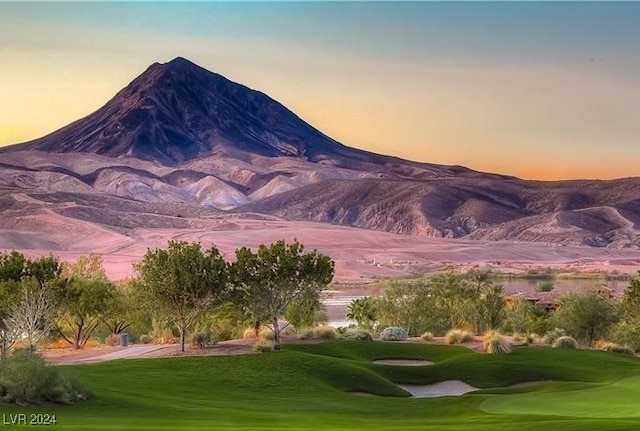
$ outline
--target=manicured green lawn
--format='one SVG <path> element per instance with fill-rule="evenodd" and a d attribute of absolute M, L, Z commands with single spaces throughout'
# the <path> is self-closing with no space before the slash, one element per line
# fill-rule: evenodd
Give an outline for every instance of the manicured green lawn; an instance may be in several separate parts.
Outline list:
<path fill-rule="evenodd" d="M 70 406 L 2 407 L 2 414 L 31 413 L 55 413 L 58 423 L 53 429 L 82 431 L 119 430 L 431 430 L 497 430 L 592 431 L 640 429 L 640 360 L 612 353 L 541 348 L 518 348 L 511 355 L 499 356 L 477 354 L 461 347 L 418 344 L 340 341 L 317 344 L 286 345 L 282 352 L 255 355 L 126 360 L 64 368 L 76 374 L 95 394 L 90 401 Z M 484 390 L 460 397 L 429 399 L 411 398 L 394 383 L 423 384 L 453 379 L 462 380 Z M 435 361 L 434 365 L 418 367 L 376 365 L 371 360 L 387 358 L 424 359 Z M 515 383 L 542 380 L 554 382 L 536 386 L 505 388 Z M 352 392 L 364 392 L 380 396 L 366 396 Z"/>

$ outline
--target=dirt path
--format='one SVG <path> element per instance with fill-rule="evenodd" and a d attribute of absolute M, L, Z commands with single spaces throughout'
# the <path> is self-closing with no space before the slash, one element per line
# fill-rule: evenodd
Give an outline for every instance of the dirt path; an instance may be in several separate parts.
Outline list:
<path fill-rule="evenodd" d="M 133 345 L 126 347 L 107 347 L 87 348 L 80 350 L 65 349 L 61 350 L 51 350 L 43 352 L 43 356 L 49 363 L 57 365 L 66 365 L 101 362 L 123 359 L 168 357 L 179 356 L 207 356 L 228 355 L 247 354 L 252 352 L 252 346 L 255 340 L 232 340 L 220 342 L 213 346 L 202 349 L 194 349 L 187 347 L 186 352 L 181 352 L 178 344 L 146 345 Z"/>

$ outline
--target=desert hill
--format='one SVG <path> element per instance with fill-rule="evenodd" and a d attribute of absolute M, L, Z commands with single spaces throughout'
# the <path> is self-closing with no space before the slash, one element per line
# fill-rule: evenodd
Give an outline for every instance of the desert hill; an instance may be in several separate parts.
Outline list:
<path fill-rule="evenodd" d="M 209 229 L 219 232 L 239 230 L 247 219 L 253 227 L 313 222 L 420 237 L 456 238 L 481 242 L 506 241 L 615 249 L 640 249 L 640 178 L 546 182 L 531 181 L 459 167 L 409 161 L 348 147 L 321 133 L 271 97 L 206 70 L 180 57 L 164 64 L 154 63 L 96 112 L 40 139 L 0 149 L 0 247 L 45 250 L 81 249 L 99 244 L 104 252 L 113 252 L 156 232 L 156 238 L 180 237 L 179 231 L 191 232 Z M 65 238 L 75 242 L 65 246 Z"/>

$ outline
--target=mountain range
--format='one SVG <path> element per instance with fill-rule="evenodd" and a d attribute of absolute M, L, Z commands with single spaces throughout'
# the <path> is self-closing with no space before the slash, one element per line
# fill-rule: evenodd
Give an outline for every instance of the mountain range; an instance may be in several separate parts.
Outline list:
<path fill-rule="evenodd" d="M 640 177 L 613 180 L 531 181 L 504 175 L 478 172 L 464 167 L 422 163 L 368 152 L 341 144 L 312 126 L 278 102 L 263 93 L 234 82 L 180 57 L 164 64 L 154 63 L 97 111 L 50 134 L 33 141 L 0 148 L 0 247 L 46 248 L 46 235 L 64 235 L 64 230 L 95 229 L 125 236 L 133 229 L 178 229 L 206 225 L 211 220 L 247 218 L 258 220 L 310 221 L 418 236 L 536 242 L 561 245 L 640 249 Z"/>

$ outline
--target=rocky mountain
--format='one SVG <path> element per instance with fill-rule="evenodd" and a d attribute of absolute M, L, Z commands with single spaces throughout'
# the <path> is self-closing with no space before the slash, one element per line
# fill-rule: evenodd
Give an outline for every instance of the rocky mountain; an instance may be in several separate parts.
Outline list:
<path fill-rule="evenodd" d="M 21 232 L 35 233 L 39 229 L 31 214 L 51 214 L 64 226 L 65 220 L 80 220 L 120 234 L 132 229 L 180 229 L 201 224 L 203 217 L 265 217 L 322 222 L 412 235 L 475 239 L 512 240 L 618 248 L 640 248 L 640 178 L 600 181 L 535 182 L 458 167 L 408 161 L 348 147 L 323 134 L 267 95 L 233 82 L 179 57 L 165 64 L 154 63 L 99 110 L 40 139 L 0 149 L 0 231 L 14 239 Z"/>

